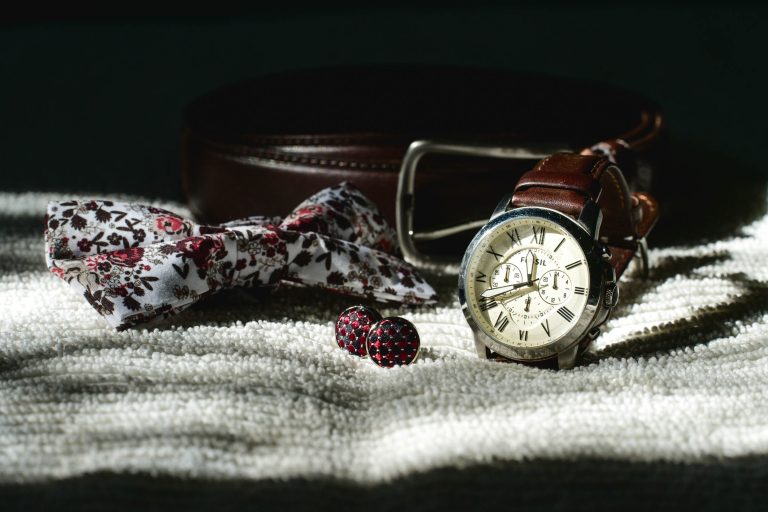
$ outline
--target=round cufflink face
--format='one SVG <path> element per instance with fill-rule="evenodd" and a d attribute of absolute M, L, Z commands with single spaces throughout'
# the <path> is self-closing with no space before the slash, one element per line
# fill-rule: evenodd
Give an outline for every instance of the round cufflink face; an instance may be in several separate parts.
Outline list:
<path fill-rule="evenodd" d="M 360 305 L 350 307 L 340 314 L 336 323 L 335 332 L 336 341 L 339 347 L 346 350 L 352 354 L 362 357 L 367 356 L 366 343 L 371 327 L 381 320 L 381 316 L 375 309 L 365 306 Z"/>
<path fill-rule="evenodd" d="M 399 365 L 406 365 L 412 363 L 418 357 L 420 346 L 420 339 L 415 327 L 410 321 L 400 317 L 387 317 L 374 325 L 369 332 L 366 345 L 368 354 L 373 362 L 379 366 L 389 368 Z"/>

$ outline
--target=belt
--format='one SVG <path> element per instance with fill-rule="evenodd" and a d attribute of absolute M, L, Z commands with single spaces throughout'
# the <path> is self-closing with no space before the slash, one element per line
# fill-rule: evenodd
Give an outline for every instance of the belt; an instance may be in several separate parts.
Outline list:
<path fill-rule="evenodd" d="M 378 205 L 389 222 L 397 226 L 408 259 L 425 262 L 425 253 L 460 256 L 476 228 L 486 221 L 497 202 L 538 159 L 557 151 L 580 151 L 586 148 L 619 147 L 631 150 L 620 164 L 632 191 L 648 190 L 664 119 L 656 103 L 622 88 L 586 81 L 492 69 L 398 66 L 367 68 L 337 68 L 286 72 L 222 87 L 194 100 L 186 110 L 182 146 L 182 181 L 191 212 L 201 221 L 217 223 L 253 215 L 280 216 L 317 190 L 349 180 Z"/>

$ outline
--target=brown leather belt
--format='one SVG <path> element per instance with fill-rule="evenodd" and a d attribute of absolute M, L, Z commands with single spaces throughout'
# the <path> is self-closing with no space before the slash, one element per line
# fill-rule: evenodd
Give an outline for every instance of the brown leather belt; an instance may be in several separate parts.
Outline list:
<path fill-rule="evenodd" d="M 650 169 L 664 121 L 658 105 L 643 97 L 616 87 L 577 80 L 488 69 L 412 67 L 326 69 L 283 73 L 223 87 L 195 100 L 186 111 L 182 161 L 183 183 L 191 210 L 200 221 L 219 222 L 252 215 L 282 215 L 319 189 L 349 180 L 377 203 L 389 221 L 395 226 L 398 179 L 405 153 L 414 141 L 430 140 L 418 161 L 413 194 L 400 193 L 400 216 L 415 203 L 412 231 L 436 234 L 454 233 L 450 237 L 428 236 L 417 237 L 421 251 L 462 254 L 472 233 L 455 233 L 450 227 L 487 218 L 501 195 L 511 190 L 522 174 L 544 155 L 559 150 L 579 151 L 604 141 L 632 149 L 633 161 L 619 162 L 632 190 L 646 190 L 650 182 Z M 446 146 L 470 151 L 438 151 Z"/>

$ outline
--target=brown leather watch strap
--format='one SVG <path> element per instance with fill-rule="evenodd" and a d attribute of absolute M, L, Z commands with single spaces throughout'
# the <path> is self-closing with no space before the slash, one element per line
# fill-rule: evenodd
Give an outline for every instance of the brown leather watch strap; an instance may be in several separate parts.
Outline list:
<path fill-rule="evenodd" d="M 557 153 L 540 161 L 535 167 L 520 178 L 511 199 L 511 207 L 530 206 L 547 207 L 578 218 L 588 201 L 596 202 L 603 214 L 599 238 L 611 251 L 611 263 L 616 271 L 617 278 L 622 274 L 637 249 L 638 241 L 646 236 L 658 218 L 658 203 L 646 193 L 631 193 L 624 177 L 618 167 L 604 156 L 567 153 Z"/>

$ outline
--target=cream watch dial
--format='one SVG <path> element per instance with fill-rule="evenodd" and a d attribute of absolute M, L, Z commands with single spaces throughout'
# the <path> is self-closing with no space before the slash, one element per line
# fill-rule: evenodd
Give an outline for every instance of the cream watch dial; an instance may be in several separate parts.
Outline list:
<path fill-rule="evenodd" d="M 499 225 L 476 246 L 468 261 L 464 286 L 467 305 L 478 326 L 490 337 L 510 347 L 542 347 L 555 342 L 567 334 L 578 321 L 587 303 L 589 281 L 589 271 L 584 253 L 576 240 L 555 222 L 537 217 L 519 217 Z"/>

